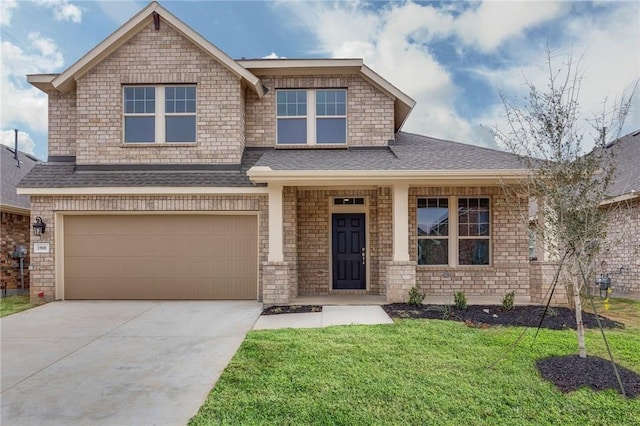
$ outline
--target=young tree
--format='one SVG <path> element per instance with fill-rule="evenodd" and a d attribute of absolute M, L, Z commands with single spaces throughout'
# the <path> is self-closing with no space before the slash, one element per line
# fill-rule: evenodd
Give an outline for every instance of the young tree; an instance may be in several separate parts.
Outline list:
<path fill-rule="evenodd" d="M 538 225 L 536 237 L 544 241 L 551 259 L 558 263 L 552 288 L 559 282 L 566 285 L 567 293 L 573 300 L 576 318 L 579 357 L 586 358 L 586 350 L 582 312 L 581 292 L 588 289 L 589 278 L 594 275 L 594 259 L 604 238 L 610 213 L 601 203 L 608 198 L 608 191 L 615 173 L 615 166 L 611 150 L 605 150 L 607 142 L 618 137 L 630 107 L 635 87 L 609 108 L 605 99 L 602 112 L 588 120 L 583 119 L 578 101 L 583 75 L 571 57 L 567 58 L 558 69 L 554 65 L 555 59 L 547 47 L 548 82 L 543 91 L 527 81 L 528 93 L 520 105 L 501 94 L 506 113 L 507 130 L 492 128 L 493 135 L 512 152 L 521 156 L 523 163 L 531 173 L 531 179 L 517 186 L 510 185 L 504 189 L 515 199 L 535 199 L 544 219 Z M 593 143 L 594 148 L 586 154 L 584 149 L 587 141 Z"/>

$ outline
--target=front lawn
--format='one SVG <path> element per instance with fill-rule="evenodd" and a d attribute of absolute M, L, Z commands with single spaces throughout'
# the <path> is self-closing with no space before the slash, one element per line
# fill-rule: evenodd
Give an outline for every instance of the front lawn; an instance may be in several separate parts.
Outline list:
<path fill-rule="evenodd" d="M 3 317 L 32 308 L 39 305 L 30 302 L 30 297 L 28 293 L 24 295 L 20 295 L 10 296 L 4 298 L 0 298 L 0 317 Z"/>
<path fill-rule="evenodd" d="M 600 392 L 584 389 L 565 394 L 540 377 L 535 365 L 537 360 L 552 356 L 577 353 L 575 331 L 541 330 L 533 347 L 531 329 L 516 349 L 494 369 L 489 368 L 490 364 L 505 354 L 522 329 L 501 327 L 485 329 L 471 328 L 462 323 L 437 320 L 398 320 L 394 325 L 330 327 L 322 329 L 251 331 L 197 415 L 190 421 L 191 425 L 220 424 L 439 424 L 483 424 L 604 424 L 609 425 L 640 424 L 640 398 L 625 399 L 613 390 Z M 606 331 L 618 363 L 640 373 L 640 333 L 634 329 Z M 599 330 L 589 330 L 586 335 L 589 354 L 607 357 Z"/>

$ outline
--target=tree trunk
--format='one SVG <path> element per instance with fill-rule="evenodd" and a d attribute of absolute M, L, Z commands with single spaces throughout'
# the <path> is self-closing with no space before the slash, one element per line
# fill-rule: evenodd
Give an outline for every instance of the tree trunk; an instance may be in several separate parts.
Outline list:
<path fill-rule="evenodd" d="M 579 358 L 586 358 L 586 350 L 585 339 L 584 326 L 582 316 L 582 308 L 579 288 L 581 287 L 577 285 L 573 285 L 574 306 L 576 319 L 579 354 Z"/>

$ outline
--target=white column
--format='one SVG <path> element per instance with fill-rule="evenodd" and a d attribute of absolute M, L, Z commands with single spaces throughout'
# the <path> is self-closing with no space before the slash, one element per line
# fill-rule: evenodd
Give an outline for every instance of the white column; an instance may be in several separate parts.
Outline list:
<path fill-rule="evenodd" d="M 283 187 L 281 184 L 268 184 L 269 218 L 269 243 L 268 262 L 282 262 L 284 257 L 283 256 L 283 197 L 282 193 Z"/>
<path fill-rule="evenodd" d="M 408 196 L 409 184 L 395 184 L 393 187 L 393 261 L 409 261 L 409 213 Z"/>

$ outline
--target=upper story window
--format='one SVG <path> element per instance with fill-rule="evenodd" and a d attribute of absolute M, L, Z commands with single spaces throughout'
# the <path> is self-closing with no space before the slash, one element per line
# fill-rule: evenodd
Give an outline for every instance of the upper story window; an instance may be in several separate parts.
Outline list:
<path fill-rule="evenodd" d="M 346 89 L 317 89 L 313 90 L 295 89 L 276 90 L 277 116 L 277 143 L 285 145 L 290 144 L 346 144 Z"/>
<path fill-rule="evenodd" d="M 467 198 L 449 197 L 447 198 L 418 198 L 417 203 L 418 265 L 490 265 L 490 199 L 485 197 Z M 451 215 L 450 206 L 457 206 L 457 210 Z"/>
<path fill-rule="evenodd" d="M 179 86 L 124 86 L 123 91 L 124 135 L 124 143 L 173 143 L 196 142 L 196 85 L 181 85 Z"/>

